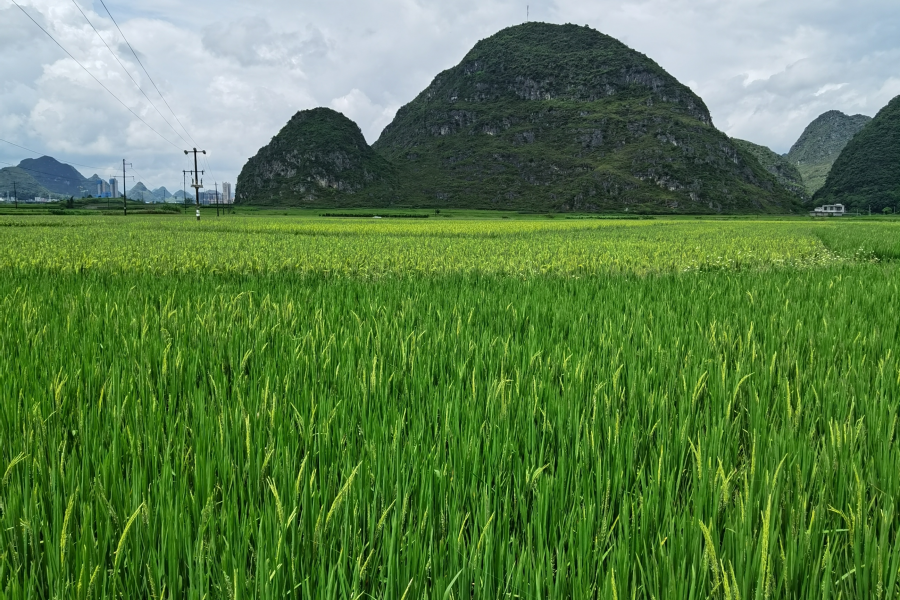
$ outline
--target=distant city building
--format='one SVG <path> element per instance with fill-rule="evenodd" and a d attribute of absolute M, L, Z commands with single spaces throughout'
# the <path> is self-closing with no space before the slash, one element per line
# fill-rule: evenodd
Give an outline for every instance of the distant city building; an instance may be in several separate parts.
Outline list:
<path fill-rule="evenodd" d="M 232 184 L 228 182 L 223 182 L 222 187 L 221 202 L 225 204 L 233 204 Z"/>
<path fill-rule="evenodd" d="M 199 192 L 200 205 L 214 205 L 218 202 L 218 204 L 226 204 L 231 202 L 227 200 L 226 201 L 224 189 L 227 185 L 230 193 L 230 184 L 223 184 L 223 191 L 218 192 L 218 201 L 217 199 L 217 193 L 215 189 L 205 190 Z"/>
<path fill-rule="evenodd" d="M 100 180 L 97 185 L 97 198 L 117 198 L 119 194 L 118 190 L 117 179 L 112 178 L 107 181 Z"/>

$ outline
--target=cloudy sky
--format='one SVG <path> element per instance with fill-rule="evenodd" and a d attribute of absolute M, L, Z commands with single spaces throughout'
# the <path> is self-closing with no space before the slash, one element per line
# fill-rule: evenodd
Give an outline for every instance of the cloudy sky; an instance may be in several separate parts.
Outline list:
<path fill-rule="evenodd" d="M 358 123 L 369 142 L 374 142 L 400 106 L 412 99 L 440 71 L 457 64 L 474 43 L 507 26 L 524 22 L 528 4 L 532 20 L 589 25 L 648 55 L 705 99 L 720 130 L 786 152 L 811 120 L 830 108 L 872 116 L 900 91 L 900 8 L 895 0 L 653 0 L 630 2 L 615 0 L 459 0 L 451 3 L 432 0 L 257 0 L 248 3 L 229 0 L 104 0 L 165 100 L 161 99 L 99 0 L 15 0 L 91 73 L 82 70 L 10 0 L 0 0 L 0 138 L 73 164 L 86 175 L 109 176 L 125 157 L 146 186 L 181 189 L 181 171 L 189 166 L 181 150 L 198 145 L 209 152 L 205 183 L 235 181 L 244 161 L 271 139 L 295 111 L 322 105 L 338 109 Z M 35 155 L 0 141 L 0 168 Z M 147 124 L 137 118 L 98 84 L 93 74 Z"/>

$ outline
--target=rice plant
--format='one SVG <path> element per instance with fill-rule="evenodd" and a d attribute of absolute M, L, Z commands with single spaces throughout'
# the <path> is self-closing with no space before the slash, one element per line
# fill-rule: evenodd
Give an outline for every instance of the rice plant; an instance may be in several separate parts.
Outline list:
<path fill-rule="evenodd" d="M 313 219 L 248 219 L 194 229 L 179 220 L 8 219 L 0 240 L 0 593 L 8 598 L 896 598 L 900 592 L 900 445 L 898 438 L 900 275 L 897 264 L 847 253 L 840 237 L 861 235 L 843 225 L 788 221 L 336 223 Z"/>

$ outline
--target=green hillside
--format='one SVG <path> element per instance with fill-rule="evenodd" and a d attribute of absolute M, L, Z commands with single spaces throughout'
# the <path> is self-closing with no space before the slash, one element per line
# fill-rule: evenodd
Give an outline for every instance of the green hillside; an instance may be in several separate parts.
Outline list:
<path fill-rule="evenodd" d="M 900 209 L 900 95 L 879 112 L 874 119 L 849 141 L 835 162 L 824 186 L 815 194 L 814 201 L 818 203 L 843 203 L 851 209 L 881 211 L 888 206 L 895 211 Z"/>
<path fill-rule="evenodd" d="M 800 171 L 788 160 L 765 146 L 758 145 L 748 141 L 732 138 L 733 143 L 742 151 L 752 154 L 767 171 L 774 176 L 779 183 L 801 199 L 806 200 L 812 195 L 806 189 Z"/>
<path fill-rule="evenodd" d="M 72 166 L 60 162 L 49 156 L 43 156 L 36 159 L 23 159 L 18 166 L 29 173 L 39 184 L 51 192 L 62 195 L 80 197 L 84 194 L 90 194 L 89 184 L 86 178 Z"/>
<path fill-rule="evenodd" d="M 833 110 L 822 114 L 811 123 L 807 127 L 785 157 L 792 164 L 796 166 L 810 195 L 814 193 L 825 184 L 826 179 L 835 161 L 848 142 L 870 121 L 871 117 L 860 115 L 849 116 L 839 111 Z"/>
<path fill-rule="evenodd" d="M 12 198 L 15 190 L 19 200 L 32 199 L 35 197 L 46 197 L 50 196 L 51 192 L 41 185 L 29 172 L 17 167 L 7 167 L 0 170 L 0 194 L 4 199 L 8 196 Z"/>
<path fill-rule="evenodd" d="M 689 212 L 783 212 L 797 209 L 797 201 L 753 157 L 743 152 L 715 127 L 703 101 L 649 58 L 588 27 L 531 23 L 509 28 L 477 44 L 458 65 L 438 75 L 428 87 L 398 113 L 373 147 L 399 168 L 403 203 L 414 206 L 492 208 L 523 210 Z"/>
<path fill-rule="evenodd" d="M 371 206 L 389 203 L 396 186 L 396 176 L 394 168 L 367 144 L 358 126 L 342 114 L 327 108 L 318 108 L 297 112 L 284 128 L 244 166 L 237 180 L 236 191 L 236 204 L 283 204 L 299 206 Z"/>

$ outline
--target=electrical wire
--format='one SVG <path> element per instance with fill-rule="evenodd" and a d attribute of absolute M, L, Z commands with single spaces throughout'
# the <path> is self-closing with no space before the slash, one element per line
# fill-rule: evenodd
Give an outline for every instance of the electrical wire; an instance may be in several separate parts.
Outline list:
<path fill-rule="evenodd" d="M 97 36 L 103 43 L 134 84 L 160 116 L 169 127 L 186 144 L 190 144 L 166 118 L 134 78 L 112 49 L 103 38 L 99 32 L 84 12 L 77 3 L 76 0 L 72 0 L 73 3 L 93 30 Z"/>
<path fill-rule="evenodd" d="M 135 59 L 175 119 L 193 143 L 193 147 L 197 148 L 199 145 L 180 120 L 175 112 L 171 107 L 135 51 L 103 0 L 99 1 L 116 27 L 126 44 L 132 52 Z M 212 170 L 208 158 L 204 153 L 203 160 L 205 162 L 208 174 L 212 174 Z M 187 142 L 183 137 L 179 135 L 183 141 Z"/>
<path fill-rule="evenodd" d="M 58 41 L 43 27 L 20 5 L 14 0 L 10 0 L 14 4 L 41 30 L 74 61 L 114 98 L 133 115 L 163 140 L 176 148 L 180 148 L 160 133 L 129 107 L 105 85 L 82 64 Z"/>
<path fill-rule="evenodd" d="M 100 1 L 105 10 L 133 54 L 136 60 L 141 67 L 169 110 L 175 118 L 175 119 L 192 141 L 195 147 L 199 146 L 181 122 L 177 115 L 173 110 L 141 61 L 114 18 L 108 8 L 102 0 Z"/>

